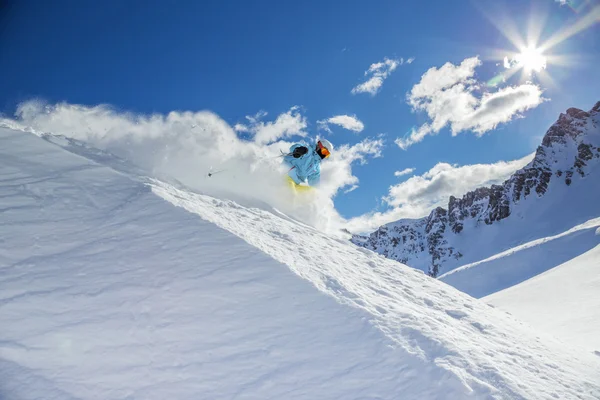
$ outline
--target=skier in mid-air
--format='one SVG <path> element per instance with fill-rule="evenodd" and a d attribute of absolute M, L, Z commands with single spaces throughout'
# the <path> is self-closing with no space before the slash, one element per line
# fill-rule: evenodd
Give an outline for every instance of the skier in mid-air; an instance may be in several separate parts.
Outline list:
<path fill-rule="evenodd" d="M 327 139 L 319 139 L 314 147 L 305 143 L 296 143 L 290 147 L 290 152 L 283 157 L 284 162 L 291 167 L 288 173 L 288 180 L 296 189 L 300 188 L 313 187 L 319 183 L 320 179 L 321 161 L 329 157 L 333 150 L 333 146 Z"/>

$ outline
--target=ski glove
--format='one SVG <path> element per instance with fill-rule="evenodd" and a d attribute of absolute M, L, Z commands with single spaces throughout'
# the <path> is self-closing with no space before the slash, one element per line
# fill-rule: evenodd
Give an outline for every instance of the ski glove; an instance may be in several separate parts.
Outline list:
<path fill-rule="evenodd" d="M 303 146 L 298 146 L 300 147 L 296 147 L 293 152 L 292 155 L 294 158 L 299 158 L 308 152 L 308 148 Z"/>

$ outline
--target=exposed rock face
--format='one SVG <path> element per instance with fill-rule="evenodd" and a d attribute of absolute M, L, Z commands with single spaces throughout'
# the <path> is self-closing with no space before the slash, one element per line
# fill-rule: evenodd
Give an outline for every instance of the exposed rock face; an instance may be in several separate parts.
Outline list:
<path fill-rule="evenodd" d="M 466 194 L 460 198 L 450 196 L 447 209 L 439 207 L 434 210 L 425 218 L 414 220 L 401 220 L 381 227 L 367 237 L 353 237 L 353 242 L 408 265 L 417 264 L 432 276 L 437 276 L 449 260 L 462 258 L 463 253 L 449 244 L 451 235 L 460 236 L 468 226 L 473 230 L 483 224 L 490 225 L 510 217 L 514 206 L 530 196 L 544 197 L 551 185 L 571 185 L 575 174 L 584 179 L 589 172 L 589 165 L 600 160 L 600 147 L 589 140 L 591 136 L 598 137 L 600 130 L 600 101 L 588 112 L 574 108 L 569 108 L 546 133 L 531 162 L 513 175 L 501 185 L 479 188 Z M 427 268 L 423 263 L 423 258 L 427 258 Z"/>

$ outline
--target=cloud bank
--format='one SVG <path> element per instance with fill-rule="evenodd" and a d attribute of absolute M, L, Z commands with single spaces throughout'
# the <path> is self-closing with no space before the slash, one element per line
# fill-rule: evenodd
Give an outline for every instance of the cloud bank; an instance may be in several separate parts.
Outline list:
<path fill-rule="evenodd" d="M 428 70 L 421 78 L 420 82 L 414 86 L 407 96 L 407 101 L 414 111 L 424 111 L 430 120 L 412 131 L 408 137 L 398 138 L 395 142 L 400 148 L 405 149 L 412 145 L 421 141 L 428 135 L 436 134 L 445 127 L 449 126 L 453 136 L 463 131 L 471 131 L 480 136 L 489 131 L 496 128 L 499 124 L 508 122 L 528 109 L 535 108 L 545 100 L 542 96 L 542 91 L 540 87 L 531 83 L 527 83 L 517 86 L 509 86 L 493 92 L 486 92 L 477 96 L 477 91 L 482 87 L 474 77 L 476 68 L 482 64 L 477 56 L 463 60 L 459 66 L 448 62 L 438 69 L 434 67 Z"/>
<path fill-rule="evenodd" d="M 427 215 L 434 208 L 440 206 L 446 208 L 449 196 L 453 195 L 459 197 L 476 188 L 501 183 L 510 177 L 514 172 L 528 164 L 534 158 L 534 152 L 520 159 L 508 162 L 502 161 L 496 163 L 465 165 L 461 166 L 444 163 L 439 163 L 422 175 L 412 177 L 396 185 L 390 186 L 388 194 L 381 200 L 388 207 L 387 211 L 366 214 L 348 221 L 348 230 L 362 232 L 371 231 L 384 224 L 404 218 L 419 218 Z"/>

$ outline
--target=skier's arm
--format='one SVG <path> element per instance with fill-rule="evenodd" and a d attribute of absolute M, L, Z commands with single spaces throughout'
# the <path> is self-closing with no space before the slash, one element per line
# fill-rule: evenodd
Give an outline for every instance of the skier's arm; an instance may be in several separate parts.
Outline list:
<path fill-rule="evenodd" d="M 295 159 L 298 158 L 294 156 L 295 153 L 297 148 L 302 147 L 302 145 L 297 143 L 291 146 L 289 150 L 289 153 L 284 155 L 283 159 L 284 163 L 285 163 L 291 166 L 296 166 L 296 164 Z"/>
<path fill-rule="evenodd" d="M 308 152 L 308 148 L 300 145 L 296 146 L 291 153 L 294 158 L 299 158 Z"/>

